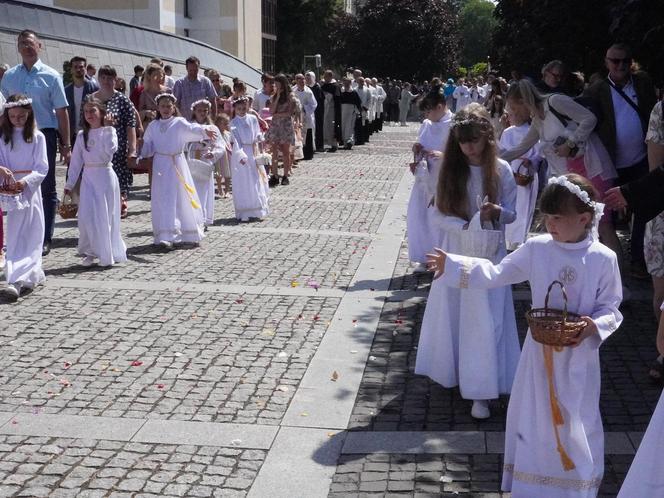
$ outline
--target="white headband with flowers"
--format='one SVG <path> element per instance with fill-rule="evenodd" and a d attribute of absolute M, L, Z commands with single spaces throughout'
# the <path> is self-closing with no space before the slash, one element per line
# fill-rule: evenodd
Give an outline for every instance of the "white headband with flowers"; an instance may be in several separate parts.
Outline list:
<path fill-rule="evenodd" d="M 32 104 L 33 100 L 30 98 L 24 98 L 26 99 L 21 99 L 17 101 L 11 102 L 5 102 L 4 107 L 6 109 L 17 107 L 21 107 Z"/>
<path fill-rule="evenodd" d="M 211 103 L 209 100 L 205 99 L 201 99 L 196 101 L 191 104 L 190 109 L 191 110 L 193 111 L 196 106 L 200 105 L 204 105 L 210 109 L 211 107 Z"/>
<path fill-rule="evenodd" d="M 177 99 L 172 93 L 168 93 L 164 92 L 157 95 L 154 99 L 155 102 L 157 102 L 162 98 L 169 98 L 173 103 L 177 103 Z"/>
<path fill-rule="evenodd" d="M 596 201 L 592 201 L 588 193 L 580 188 L 579 186 L 573 183 L 565 176 L 559 176 L 557 177 L 553 177 L 548 180 L 548 185 L 558 185 L 563 187 L 572 193 L 585 204 L 592 208 L 594 212 L 593 229 L 593 234 L 596 235 L 597 231 L 597 227 L 602 216 L 603 216 L 605 204 Z"/>

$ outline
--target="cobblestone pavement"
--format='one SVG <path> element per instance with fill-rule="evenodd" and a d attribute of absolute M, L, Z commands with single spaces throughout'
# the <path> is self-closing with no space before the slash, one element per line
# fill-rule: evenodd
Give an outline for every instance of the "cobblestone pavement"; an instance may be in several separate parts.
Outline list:
<path fill-rule="evenodd" d="M 329 492 L 329 498 L 344 498 L 376 496 L 403 497 L 435 497 L 452 498 L 457 497 L 488 498 L 510 497 L 510 493 L 504 493 L 500 491 L 502 455 L 492 454 L 485 455 L 471 454 L 427 454 L 423 455 L 401 454 L 360 454 L 356 455 L 342 455 Z M 617 456 L 606 456 L 605 461 L 606 475 L 599 493 L 600 498 L 615 497 L 631 461 L 631 457 Z"/>
<path fill-rule="evenodd" d="M 173 497 L 241 497 L 245 496 L 265 458 L 266 452 L 259 450 L 244 450 L 206 446 L 128 443 L 116 441 L 14 436 L 0 436 L 0 496 L 83 498 Z"/>
<path fill-rule="evenodd" d="M 262 223 L 239 224 L 234 218 L 231 199 L 217 199 L 215 220 L 200 248 L 167 252 L 153 248 L 146 175 L 136 177 L 130 201 L 130 216 L 121 223 L 130 261 L 113 269 L 85 268 L 78 263 L 76 222 L 58 220 L 53 250 L 44 263 L 48 284 L 14 305 L 0 298 L 0 344 L 4 369 L 0 373 L 0 496 L 246 496 L 253 497 L 438 496 L 500 497 L 501 443 L 507 397 L 492 403 L 493 418 L 480 423 L 469 417 L 469 404 L 457 394 L 413 374 L 418 336 L 432 275 L 411 273 L 403 231 L 410 178 L 405 167 L 417 127 L 387 127 L 367 145 L 349 151 L 316 155 L 313 161 L 300 162 L 290 186 L 271 190 L 271 215 Z M 624 304 L 625 326 L 602 347 L 602 409 L 606 431 L 618 437 L 608 446 L 602 496 L 615 496 L 661 390 L 648 382 L 644 373 L 654 353 L 654 323 L 642 283 L 636 300 Z M 524 335 L 528 286 L 514 287 L 520 334 Z M 409 449 L 380 449 L 386 438 L 407 432 Z M 450 451 L 435 453 L 426 442 L 434 433 L 447 441 Z M 365 437 L 370 450 L 351 446 L 351 436 Z M 457 438 L 475 440 L 472 450 Z"/>

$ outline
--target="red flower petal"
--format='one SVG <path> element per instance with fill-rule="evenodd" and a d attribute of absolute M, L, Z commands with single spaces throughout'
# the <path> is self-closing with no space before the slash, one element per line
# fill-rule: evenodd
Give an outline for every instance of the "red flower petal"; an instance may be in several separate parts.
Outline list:
<path fill-rule="evenodd" d="M 139 366 L 143 365 L 143 362 L 138 360 L 136 360 L 131 362 L 131 366 Z"/>

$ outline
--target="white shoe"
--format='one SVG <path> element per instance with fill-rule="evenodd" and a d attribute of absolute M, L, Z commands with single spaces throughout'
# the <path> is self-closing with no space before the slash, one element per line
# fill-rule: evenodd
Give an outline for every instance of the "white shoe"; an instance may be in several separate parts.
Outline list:
<path fill-rule="evenodd" d="M 173 243 L 169 241 L 160 241 L 157 245 L 165 249 L 170 250 L 173 248 Z"/>
<path fill-rule="evenodd" d="M 8 283 L 6 289 L 6 294 L 10 296 L 11 298 L 15 300 L 19 298 L 21 289 L 21 285 L 18 283 Z"/>
<path fill-rule="evenodd" d="M 471 412 L 471 416 L 476 419 L 488 419 L 491 415 L 489 408 L 488 400 L 475 400 L 472 407 Z"/>
<path fill-rule="evenodd" d="M 412 264 L 413 268 L 413 273 L 422 273 L 427 272 L 427 269 L 425 264 L 419 263 L 414 263 Z"/>
<path fill-rule="evenodd" d="M 95 257 L 91 256 L 85 256 L 81 262 L 81 265 L 87 267 L 89 267 L 93 265 L 95 260 Z"/>

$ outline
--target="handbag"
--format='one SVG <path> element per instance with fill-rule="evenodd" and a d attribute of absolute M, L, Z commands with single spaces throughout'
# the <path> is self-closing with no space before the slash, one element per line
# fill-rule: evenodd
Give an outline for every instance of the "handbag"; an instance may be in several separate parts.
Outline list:
<path fill-rule="evenodd" d="M 504 246 L 504 237 L 502 231 L 484 227 L 480 219 L 480 213 L 479 209 L 471 219 L 466 230 L 462 230 L 459 235 L 460 251 L 462 255 L 493 260 L 497 256 L 501 246 Z M 484 202 L 478 197 L 478 204 L 480 205 Z"/>
<path fill-rule="evenodd" d="M 207 181 L 211 179 L 214 171 L 214 163 L 206 160 L 202 158 L 201 150 L 196 151 L 193 147 L 199 143 L 193 142 L 189 144 L 188 151 L 188 162 L 192 178 L 196 181 L 203 182 Z"/>

